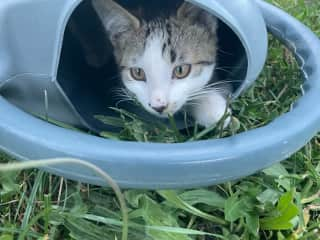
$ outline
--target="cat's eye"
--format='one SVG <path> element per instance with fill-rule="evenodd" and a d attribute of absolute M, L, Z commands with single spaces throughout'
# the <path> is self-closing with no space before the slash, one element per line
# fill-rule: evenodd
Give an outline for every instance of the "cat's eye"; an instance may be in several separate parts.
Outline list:
<path fill-rule="evenodd" d="M 174 69 L 173 74 L 173 78 L 179 79 L 183 79 L 187 77 L 190 74 L 192 66 L 189 64 L 185 64 L 183 65 L 178 66 Z"/>
<path fill-rule="evenodd" d="M 146 81 L 146 76 L 144 70 L 141 68 L 131 68 L 130 71 L 130 73 L 133 79 L 135 79 L 137 81 Z"/>

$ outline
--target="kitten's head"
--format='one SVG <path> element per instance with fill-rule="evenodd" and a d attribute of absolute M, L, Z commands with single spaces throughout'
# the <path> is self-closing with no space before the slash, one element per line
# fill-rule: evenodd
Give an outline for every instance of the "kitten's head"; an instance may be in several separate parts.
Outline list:
<path fill-rule="evenodd" d="M 102 21 L 113 45 L 117 62 L 120 68 L 123 82 L 126 87 L 138 100 L 143 105 L 145 109 L 154 114 L 165 117 L 173 114 L 182 108 L 191 98 L 193 94 L 201 89 L 211 80 L 214 70 L 216 61 L 217 41 L 216 31 L 217 25 L 217 21 L 215 17 L 200 8 L 188 3 L 184 3 L 178 10 L 176 15 L 166 19 L 160 19 L 156 21 L 148 22 L 141 21 L 114 2 L 110 0 L 93 0 L 93 5 Z"/>

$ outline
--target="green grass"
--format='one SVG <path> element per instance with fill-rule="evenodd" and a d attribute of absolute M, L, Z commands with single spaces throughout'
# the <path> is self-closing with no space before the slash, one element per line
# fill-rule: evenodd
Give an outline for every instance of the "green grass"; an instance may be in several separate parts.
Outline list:
<path fill-rule="evenodd" d="M 158 240 L 183 240 L 196 239 L 200 240 L 221 239 L 320 239 L 320 135 L 318 135 L 300 151 L 281 164 L 276 165 L 257 174 L 240 180 L 206 188 L 181 191 L 124 191 L 129 209 L 129 240 L 151 239 Z M 122 217 L 116 197 L 111 189 L 82 184 L 70 181 L 35 170 L 0 174 L 0 240 L 23 239 L 79 239 L 84 240 L 121 239 Z M 234 124 L 228 129 L 223 131 L 218 127 L 209 132 L 203 132 L 199 128 L 183 134 L 176 132 L 174 125 L 170 127 L 160 126 L 156 129 L 134 117 L 122 115 L 126 120 L 122 122 L 124 129 L 119 135 L 112 135 L 113 138 L 146 141 L 175 142 L 226 136 L 267 124 L 277 116 L 289 110 L 293 101 L 300 96 L 301 77 L 293 57 L 275 40 L 271 38 L 268 62 L 257 84 L 232 105 L 235 115 Z M 301 0 L 274 0 L 273 3 L 284 8 L 309 26 L 320 36 L 320 1 L 306 1 L 307 5 Z M 13 161 L 4 155 L 0 155 L 0 162 Z M 135 124 L 127 124 L 130 120 Z"/>

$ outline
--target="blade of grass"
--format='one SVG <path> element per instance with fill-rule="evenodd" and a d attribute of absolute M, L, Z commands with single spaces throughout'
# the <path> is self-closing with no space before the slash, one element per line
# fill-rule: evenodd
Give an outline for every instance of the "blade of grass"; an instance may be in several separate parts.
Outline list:
<path fill-rule="evenodd" d="M 21 227 L 21 229 L 25 229 L 28 224 L 30 218 L 33 210 L 36 197 L 36 195 L 40 186 L 44 172 L 43 171 L 39 171 L 36 176 L 33 186 L 30 196 L 27 201 L 27 205 L 22 222 Z"/>
<path fill-rule="evenodd" d="M 206 232 L 200 231 L 184 228 L 173 227 L 161 226 L 149 226 L 130 222 L 129 225 L 130 228 L 146 229 L 158 231 L 168 232 L 182 234 L 200 236 L 209 236 L 216 237 L 220 239 L 224 239 L 227 240 L 226 238 L 220 235 Z M 108 218 L 101 217 L 93 215 L 87 214 L 83 215 L 79 215 L 78 217 L 97 222 L 101 223 L 114 225 L 117 226 L 122 226 L 123 222 Z"/>
<path fill-rule="evenodd" d="M 51 203 L 51 196 L 49 195 L 45 195 L 44 198 L 44 219 L 45 227 L 44 225 L 45 233 L 46 234 L 50 233 L 49 232 L 50 213 L 52 208 Z"/>
<path fill-rule="evenodd" d="M 165 190 L 161 190 L 163 191 L 158 191 L 159 194 L 169 202 L 172 204 L 176 207 L 184 210 L 192 214 L 218 224 L 225 225 L 226 223 L 224 220 L 219 218 L 220 217 L 213 216 L 203 212 L 196 208 L 183 201 L 177 194 L 175 191 Z"/>
<path fill-rule="evenodd" d="M 21 234 L 22 232 L 22 230 L 18 229 L 9 228 L 5 227 L 0 227 L 0 232 L 15 234 Z M 24 235 L 27 237 L 31 237 L 37 239 L 41 237 L 41 235 L 37 233 L 32 232 L 28 232 Z"/>

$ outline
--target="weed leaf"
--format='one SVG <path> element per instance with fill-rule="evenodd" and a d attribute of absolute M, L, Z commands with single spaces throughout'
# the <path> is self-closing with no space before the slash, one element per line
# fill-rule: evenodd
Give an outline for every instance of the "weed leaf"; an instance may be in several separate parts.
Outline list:
<path fill-rule="evenodd" d="M 225 205 L 225 220 L 230 221 L 228 222 L 233 222 L 237 220 L 245 215 L 246 203 L 245 205 L 244 199 L 240 199 L 237 195 L 233 195 L 226 200 Z"/>
<path fill-rule="evenodd" d="M 294 227 L 292 223 L 292 220 L 298 215 L 299 211 L 298 207 L 293 203 L 293 198 L 294 194 L 292 191 L 285 194 L 281 197 L 275 210 L 273 213 L 273 216 L 269 217 L 262 218 L 260 221 L 261 225 L 261 229 L 266 230 L 284 230 L 291 229 Z"/>

